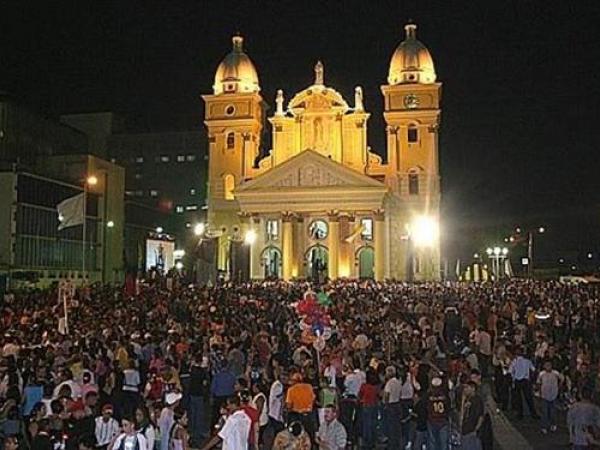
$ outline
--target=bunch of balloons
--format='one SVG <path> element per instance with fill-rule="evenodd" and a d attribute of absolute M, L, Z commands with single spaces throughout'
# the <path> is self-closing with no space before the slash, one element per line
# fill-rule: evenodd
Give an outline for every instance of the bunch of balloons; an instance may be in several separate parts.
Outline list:
<path fill-rule="evenodd" d="M 324 347 L 324 341 L 331 337 L 331 318 L 328 311 L 329 306 L 331 306 L 331 301 L 328 295 L 324 291 L 317 294 L 309 290 L 304 295 L 302 300 L 296 305 L 296 310 L 300 318 L 300 327 L 302 331 L 302 342 L 315 345 L 315 348 Z"/>

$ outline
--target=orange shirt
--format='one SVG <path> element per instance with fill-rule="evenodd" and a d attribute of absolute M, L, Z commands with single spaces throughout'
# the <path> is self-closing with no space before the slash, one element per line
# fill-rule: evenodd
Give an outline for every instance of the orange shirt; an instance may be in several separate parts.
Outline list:
<path fill-rule="evenodd" d="M 310 412 L 312 411 L 315 398 L 315 394 L 311 385 L 306 383 L 299 383 L 290 387 L 287 392 L 286 399 L 286 404 L 289 410 L 293 412 L 302 413 Z"/>

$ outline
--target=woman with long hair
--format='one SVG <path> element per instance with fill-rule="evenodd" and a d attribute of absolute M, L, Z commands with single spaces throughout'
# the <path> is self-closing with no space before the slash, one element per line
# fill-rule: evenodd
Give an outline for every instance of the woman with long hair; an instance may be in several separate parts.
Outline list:
<path fill-rule="evenodd" d="M 138 432 L 146 438 L 148 450 L 153 450 L 155 445 L 156 439 L 156 434 L 155 427 L 151 420 L 149 409 L 144 405 L 138 405 L 135 411 L 135 417 L 136 425 Z"/>

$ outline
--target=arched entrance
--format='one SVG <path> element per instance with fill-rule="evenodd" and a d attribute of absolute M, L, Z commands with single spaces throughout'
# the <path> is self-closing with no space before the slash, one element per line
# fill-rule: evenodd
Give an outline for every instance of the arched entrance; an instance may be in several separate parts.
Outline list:
<path fill-rule="evenodd" d="M 374 251 L 372 247 L 363 247 L 358 251 L 359 279 L 370 279 L 374 278 Z"/>
<path fill-rule="evenodd" d="M 306 267 L 306 277 L 311 280 L 321 282 L 326 278 L 328 270 L 328 252 L 327 248 L 321 245 L 314 245 L 308 249 L 305 255 Z"/>
<path fill-rule="evenodd" d="M 281 251 L 276 247 L 271 246 L 264 249 L 261 255 L 261 261 L 263 268 L 263 274 L 265 279 L 281 278 L 281 268 L 282 264 Z"/>

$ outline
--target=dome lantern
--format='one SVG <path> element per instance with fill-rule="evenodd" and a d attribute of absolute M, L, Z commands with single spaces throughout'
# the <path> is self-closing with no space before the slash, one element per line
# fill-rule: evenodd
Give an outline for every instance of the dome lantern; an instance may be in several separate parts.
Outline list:
<path fill-rule="evenodd" d="M 260 92 L 260 87 L 257 72 L 254 65 L 249 57 L 243 50 L 243 36 L 235 35 L 232 39 L 232 50 L 222 61 L 219 65 L 216 72 L 213 88 L 214 94 L 231 93 L 245 93 Z"/>
<path fill-rule="evenodd" d="M 430 84 L 435 82 L 436 75 L 432 57 L 425 45 L 418 40 L 416 36 L 417 25 L 410 23 L 405 26 L 406 37 L 404 41 L 399 44 L 394 53 L 391 60 L 388 79 L 388 83 L 392 85 L 410 83 Z"/>

